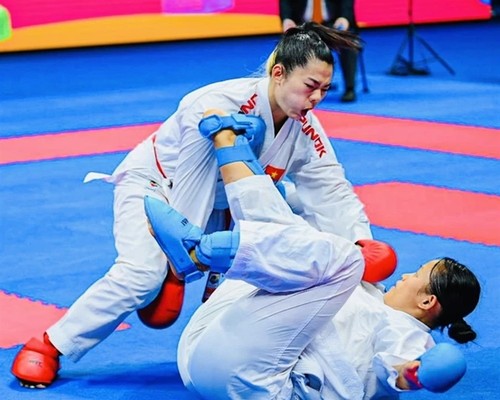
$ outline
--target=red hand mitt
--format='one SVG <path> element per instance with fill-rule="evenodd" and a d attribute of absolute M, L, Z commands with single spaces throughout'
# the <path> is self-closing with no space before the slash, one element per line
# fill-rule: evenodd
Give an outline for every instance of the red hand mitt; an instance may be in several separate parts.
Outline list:
<path fill-rule="evenodd" d="M 372 283 L 380 282 L 392 275 L 396 268 L 397 264 L 397 257 L 393 248 L 386 243 L 375 240 L 360 240 L 355 243 L 362 248 L 361 249 L 365 262 L 365 269 L 362 280 Z"/>

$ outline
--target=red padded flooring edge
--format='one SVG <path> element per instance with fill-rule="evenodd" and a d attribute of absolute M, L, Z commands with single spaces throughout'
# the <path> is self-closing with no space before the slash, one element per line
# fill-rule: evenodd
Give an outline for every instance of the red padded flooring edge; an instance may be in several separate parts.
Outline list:
<path fill-rule="evenodd" d="M 0 139 L 0 165 L 18 162 L 36 161 L 86 155 L 100 154 L 124 151 L 128 151 L 156 130 L 159 124 L 139 125 L 79 131 Z"/>
<path fill-rule="evenodd" d="M 2 328 L 0 336 L 0 348 L 9 348 L 26 342 L 32 337 L 38 337 L 41 341 L 43 332 L 50 326 L 62 317 L 66 311 L 66 309 L 15 295 L 6 293 L 0 290 L 0 319 L 2 322 Z M 130 325 L 122 322 L 117 329 L 120 330 L 128 329 Z"/>
<path fill-rule="evenodd" d="M 500 159 L 500 129 L 477 127 L 461 125 L 411 120 L 407 119 L 383 117 L 316 110 L 315 112 L 321 121 L 330 137 L 358 141 L 389 145 L 393 145 L 419 149 L 431 150 L 451 153 Z"/>
<path fill-rule="evenodd" d="M 330 137 L 349 140 L 413 148 L 500 159 L 500 130 L 496 129 L 400 119 L 317 110 L 316 113 L 323 124 Z M 0 139 L 0 164 L 35 161 L 125 151 L 129 150 L 152 133 L 160 124 L 133 125 L 122 127 L 108 128 Z"/>
<path fill-rule="evenodd" d="M 500 196 L 462 191 L 430 186 L 405 183 L 392 182 L 359 186 L 354 189 L 364 204 L 366 212 L 372 224 L 389 229 L 395 229 L 488 245 L 500 246 L 500 233 L 498 229 L 498 223 L 500 216 Z"/>

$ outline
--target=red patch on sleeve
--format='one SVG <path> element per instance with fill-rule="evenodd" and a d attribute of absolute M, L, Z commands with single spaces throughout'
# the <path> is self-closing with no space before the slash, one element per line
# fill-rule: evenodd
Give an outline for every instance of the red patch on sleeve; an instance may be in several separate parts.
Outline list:
<path fill-rule="evenodd" d="M 283 175 L 285 171 L 284 169 L 277 168 L 270 165 L 268 165 L 265 169 L 265 173 L 271 177 L 274 182 L 276 182 L 280 180 Z"/>

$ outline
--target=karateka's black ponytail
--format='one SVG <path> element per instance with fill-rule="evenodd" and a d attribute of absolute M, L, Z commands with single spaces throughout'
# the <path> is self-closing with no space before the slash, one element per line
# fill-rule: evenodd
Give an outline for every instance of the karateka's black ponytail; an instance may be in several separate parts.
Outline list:
<path fill-rule="evenodd" d="M 333 66 L 334 62 L 332 51 L 338 51 L 345 48 L 357 50 L 361 48 L 360 40 L 356 34 L 348 31 L 341 31 L 313 22 L 308 22 L 298 26 L 287 30 L 284 34 L 268 60 L 266 68 L 268 75 L 275 64 L 282 64 L 286 72 L 289 73 L 297 67 L 305 67 L 311 59 L 318 59 L 327 63 Z"/>

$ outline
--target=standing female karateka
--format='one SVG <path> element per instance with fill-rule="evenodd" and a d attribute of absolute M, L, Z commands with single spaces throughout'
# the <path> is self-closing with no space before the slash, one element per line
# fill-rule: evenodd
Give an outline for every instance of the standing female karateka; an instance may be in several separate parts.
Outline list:
<path fill-rule="evenodd" d="M 111 334 L 130 313 L 143 309 L 159 298 L 168 306 L 159 325 L 166 326 L 176 320 L 183 304 L 184 284 L 168 273 L 167 258 L 147 231 L 142 199 L 147 195 L 166 201 L 189 218 L 195 224 L 208 231 L 223 228 L 226 204 L 223 187 L 218 182 L 219 174 L 212 143 L 199 135 L 199 124 L 207 108 L 217 107 L 234 116 L 227 127 L 237 129 L 247 125 L 259 130 L 258 120 L 265 121 L 264 131 L 254 149 L 260 155 L 259 162 L 277 183 L 286 175 L 295 187 L 294 203 L 309 223 L 322 231 L 334 233 L 351 241 L 372 238 L 370 227 L 362 205 L 346 178 L 329 141 L 318 120 L 311 112 L 324 97 L 331 84 L 333 69 L 332 49 L 344 47 L 357 48 L 357 41 L 351 34 L 336 31 L 314 23 L 308 23 L 286 32 L 269 58 L 266 77 L 236 79 L 213 84 L 194 91 L 183 98 L 176 112 L 164 122 L 154 134 L 131 151 L 110 177 L 91 175 L 87 179 L 100 177 L 114 183 L 114 232 L 117 257 L 109 271 L 74 302 L 65 315 L 45 332 L 42 340 L 33 337 L 17 354 L 12 366 L 12 372 L 24 386 L 44 388 L 56 379 L 61 354 L 75 362 Z M 141 314 L 147 323 L 159 315 Z"/>

